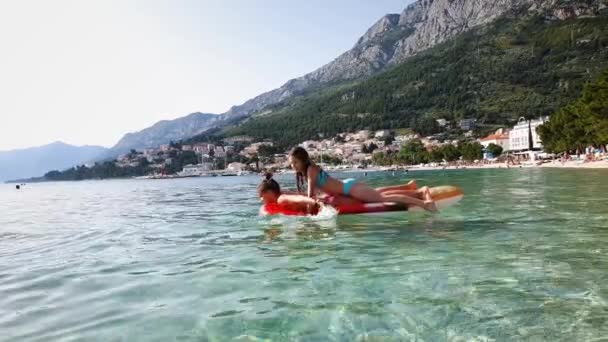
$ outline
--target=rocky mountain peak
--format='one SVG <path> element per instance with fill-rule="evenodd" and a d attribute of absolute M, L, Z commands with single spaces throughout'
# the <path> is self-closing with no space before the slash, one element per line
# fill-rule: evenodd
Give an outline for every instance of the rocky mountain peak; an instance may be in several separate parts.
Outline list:
<path fill-rule="evenodd" d="M 365 32 L 352 49 L 344 53 L 331 62 L 304 76 L 288 81 L 281 87 L 262 94 L 238 106 L 232 107 L 228 112 L 216 117 L 206 117 L 196 120 L 192 118 L 186 122 L 173 122 L 127 136 L 115 147 L 126 148 L 132 146 L 147 146 L 171 139 L 177 140 L 191 134 L 230 123 L 274 105 L 314 87 L 326 84 L 357 79 L 375 74 L 390 66 L 404 62 L 406 59 L 472 28 L 489 23 L 513 10 L 519 13 L 529 12 L 543 15 L 549 20 L 562 20 L 576 17 L 597 15 L 606 8 L 608 0 L 419 0 L 409 5 L 401 14 L 389 14 L 384 16 Z"/>
<path fill-rule="evenodd" d="M 233 107 L 227 114 L 231 116 L 245 116 L 280 102 L 313 86 L 365 77 L 381 71 L 388 66 L 400 63 L 411 56 L 445 41 L 471 28 L 489 23 L 513 9 L 522 8 L 532 11 L 547 12 L 555 19 L 564 19 L 584 15 L 593 15 L 606 7 L 607 0 L 437 0 L 419 0 L 408 6 L 401 14 L 388 14 L 375 23 L 357 42 L 353 48 L 338 57 L 333 61 L 306 75 L 289 81 L 280 88 L 270 91 L 248 101 L 242 105 Z"/>
<path fill-rule="evenodd" d="M 363 45 L 385 34 L 399 25 L 400 15 L 398 14 L 388 14 L 383 17 L 370 28 L 358 41 L 355 46 L 355 47 Z"/>

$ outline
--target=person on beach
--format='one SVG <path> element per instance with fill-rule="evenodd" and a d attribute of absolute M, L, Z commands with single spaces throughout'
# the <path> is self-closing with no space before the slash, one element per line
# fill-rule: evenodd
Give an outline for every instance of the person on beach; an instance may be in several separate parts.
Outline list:
<path fill-rule="evenodd" d="M 427 189 L 420 189 L 423 193 L 423 199 L 419 199 L 413 196 L 392 193 L 372 188 L 363 183 L 352 179 L 348 179 L 341 181 L 332 177 L 326 172 L 318 166 L 312 162 L 306 150 L 301 147 L 296 147 L 291 152 L 289 158 L 291 167 L 296 171 L 296 186 L 301 194 L 303 185 L 306 179 L 308 184 L 307 189 L 307 196 L 314 199 L 317 188 L 329 196 L 348 196 L 365 203 L 392 202 L 400 203 L 406 205 L 414 205 L 422 208 L 430 212 L 437 212 L 437 208 Z"/>

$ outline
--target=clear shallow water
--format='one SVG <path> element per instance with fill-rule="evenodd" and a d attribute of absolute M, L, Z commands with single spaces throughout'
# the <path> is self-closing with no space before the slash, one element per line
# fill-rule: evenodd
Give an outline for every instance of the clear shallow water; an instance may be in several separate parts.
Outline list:
<path fill-rule="evenodd" d="M 472 340 L 591 341 L 608 337 L 608 172 L 592 170 L 548 170 L 520 169 L 411 173 L 423 185 L 458 184 L 466 193 L 462 202 L 436 216 L 422 214 L 314 219 L 257 218 L 258 203 L 254 192 L 258 177 L 203 178 L 161 181 L 120 181 L 32 184 L 17 192 L 11 185 L 0 185 L 0 341 L 92 340 L 107 341 L 231 341 L 279 340 L 302 341 L 336 340 L 343 341 L 468 341 Z M 366 178 L 376 186 L 408 181 L 407 175 L 378 174 Z M 281 184 L 294 184 L 289 176 Z"/>

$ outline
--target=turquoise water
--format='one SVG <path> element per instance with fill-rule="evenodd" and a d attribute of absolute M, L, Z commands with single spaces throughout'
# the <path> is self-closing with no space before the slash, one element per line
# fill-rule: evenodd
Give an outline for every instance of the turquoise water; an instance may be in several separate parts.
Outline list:
<path fill-rule="evenodd" d="M 472 340 L 589 341 L 606 339 L 608 329 L 608 171 L 516 169 L 369 175 L 366 180 L 375 185 L 395 184 L 415 177 L 421 185 L 456 184 L 465 190 L 463 202 L 435 216 L 424 214 L 394 214 L 387 216 L 325 218 L 319 219 L 257 218 L 256 177 L 235 177 L 148 181 L 134 180 L 31 184 L 20 191 L 9 185 L 0 185 L 0 341 L 96 340 L 101 341 L 254 341 L 258 340 L 287 341 L 468 341 Z M 291 177 L 284 177 L 282 183 L 293 184 Z"/>

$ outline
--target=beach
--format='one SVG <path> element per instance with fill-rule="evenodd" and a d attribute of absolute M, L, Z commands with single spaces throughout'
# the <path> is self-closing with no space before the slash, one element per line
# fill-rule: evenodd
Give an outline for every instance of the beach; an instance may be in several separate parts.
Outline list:
<path fill-rule="evenodd" d="M 572 161 L 562 162 L 556 159 L 555 161 L 545 162 L 539 165 L 532 162 L 528 162 L 512 165 L 514 164 L 507 165 L 507 163 L 490 163 L 484 164 L 482 163 L 465 165 L 451 166 L 418 166 L 408 167 L 407 171 L 421 171 L 444 170 L 466 170 L 489 169 L 504 169 L 527 168 L 554 168 L 577 169 L 608 169 L 608 160 L 588 162 L 578 161 Z"/>

